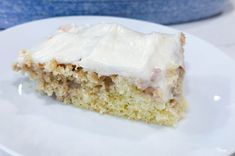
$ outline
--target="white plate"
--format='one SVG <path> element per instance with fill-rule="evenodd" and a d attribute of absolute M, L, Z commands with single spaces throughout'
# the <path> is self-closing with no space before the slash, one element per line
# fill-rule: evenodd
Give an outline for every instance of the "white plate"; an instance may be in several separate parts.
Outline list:
<path fill-rule="evenodd" d="M 33 86 L 21 74 L 12 72 L 11 68 L 11 64 L 16 60 L 18 51 L 23 48 L 27 48 L 39 42 L 52 33 L 61 25 L 72 23 L 83 24 L 88 24 L 102 22 L 117 22 L 139 31 L 146 32 L 158 31 L 168 33 L 174 33 L 178 31 L 161 25 L 141 21 L 121 18 L 83 16 L 85 17 L 76 17 L 56 18 L 37 21 L 17 26 L 9 29 L 0 33 L 0 140 L 1 148 L 10 151 L 10 150 L 26 156 L 49 156 L 108 155 L 116 156 L 125 155 L 146 155 L 150 156 L 163 155 L 227 155 L 235 151 L 235 62 L 222 53 L 220 50 L 196 37 L 186 34 L 187 40 L 185 48 L 185 59 L 187 71 L 185 86 L 185 92 L 189 105 L 186 118 L 174 127 L 164 127 L 126 120 L 106 115 L 102 115 L 92 112 L 75 108 L 67 105 L 63 105 L 56 101 L 48 97 L 42 96 L 35 92 Z"/>

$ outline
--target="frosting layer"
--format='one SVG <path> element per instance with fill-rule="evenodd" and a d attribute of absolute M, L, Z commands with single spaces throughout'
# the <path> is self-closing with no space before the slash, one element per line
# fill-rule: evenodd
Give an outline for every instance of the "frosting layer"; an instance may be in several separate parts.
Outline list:
<path fill-rule="evenodd" d="M 112 24 L 99 24 L 88 26 L 81 26 L 71 25 L 63 27 L 51 37 L 39 46 L 31 49 L 33 61 L 40 63 L 45 63 L 49 62 L 53 59 L 57 60 L 60 63 L 68 63 L 80 66 L 89 71 L 94 71 L 101 75 L 106 75 L 117 74 L 146 82 L 146 86 L 159 87 L 167 93 L 165 94 L 169 94 L 169 88 L 164 80 L 167 67 L 172 66 L 183 66 L 183 59 L 182 44 L 180 40 L 183 34 L 179 33 L 174 35 L 168 34 L 164 34 L 155 32 L 147 34 L 142 33 L 131 30 L 121 25 L 110 23 Z M 153 80 L 157 78 L 157 81 Z"/>

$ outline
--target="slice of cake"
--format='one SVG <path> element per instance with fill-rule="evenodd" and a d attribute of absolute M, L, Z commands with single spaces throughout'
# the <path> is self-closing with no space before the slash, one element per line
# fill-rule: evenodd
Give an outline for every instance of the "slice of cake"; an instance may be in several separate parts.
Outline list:
<path fill-rule="evenodd" d="M 183 47 L 185 39 L 183 34 L 179 33 L 174 35 L 154 32 L 147 34 L 134 31 L 117 24 L 97 24 L 89 26 L 81 26 L 69 25 L 62 27 L 52 36 L 40 45 L 29 50 L 23 50 L 20 55 L 17 62 L 14 66 L 14 70 L 23 72 L 28 74 L 32 80 L 36 81 L 39 90 L 45 93 L 49 96 L 53 96 L 67 104 L 71 104 L 78 107 L 96 111 L 100 113 L 106 113 L 126 118 L 164 125 L 172 125 L 182 118 L 186 107 L 183 95 L 183 77 L 184 79 Z"/>

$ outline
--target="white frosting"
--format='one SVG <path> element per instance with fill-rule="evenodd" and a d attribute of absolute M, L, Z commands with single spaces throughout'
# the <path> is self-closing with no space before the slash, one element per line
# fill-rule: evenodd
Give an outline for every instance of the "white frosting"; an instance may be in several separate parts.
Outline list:
<path fill-rule="evenodd" d="M 173 35 L 157 33 L 155 32 L 149 34 L 145 34 L 131 30 L 120 25 L 114 24 L 96 24 L 98 25 L 86 26 L 68 26 L 61 29 L 53 36 L 37 47 L 32 49 L 32 58 L 35 62 L 46 63 L 55 58 L 59 63 L 72 63 L 81 66 L 87 70 L 94 71 L 101 75 L 107 75 L 116 74 L 141 80 L 154 87 L 159 87 L 165 90 L 165 94 L 169 93 L 169 90 L 166 86 L 166 82 L 164 82 L 165 70 L 166 66 L 171 65 L 178 65 L 183 66 L 183 55 L 181 51 L 180 34 Z M 157 71 L 159 81 L 151 81 L 155 71 Z"/>

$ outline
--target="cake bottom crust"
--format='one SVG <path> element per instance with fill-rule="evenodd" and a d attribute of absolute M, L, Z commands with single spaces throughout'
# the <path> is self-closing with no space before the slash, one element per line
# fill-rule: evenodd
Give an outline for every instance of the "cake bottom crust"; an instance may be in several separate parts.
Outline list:
<path fill-rule="evenodd" d="M 78 107 L 95 111 L 101 113 L 109 114 L 126 118 L 136 120 L 140 120 L 145 122 L 169 126 L 173 125 L 183 117 L 186 109 L 186 102 L 182 95 L 177 97 L 178 98 L 171 99 L 166 102 L 163 101 L 159 90 L 146 89 L 144 90 L 139 88 L 128 80 L 129 79 L 117 75 L 105 76 L 98 76 L 97 73 L 84 71 L 81 67 L 77 67 L 72 65 L 59 64 L 53 60 L 50 64 L 50 71 L 45 71 L 45 65 L 41 64 L 28 63 L 21 65 L 15 63 L 14 69 L 29 74 L 30 78 L 36 81 L 38 90 L 50 96 L 53 96 L 60 101 L 64 102 L 66 104 L 71 104 Z"/>

